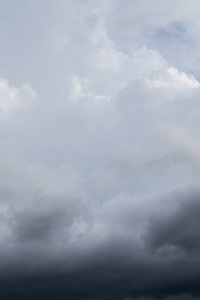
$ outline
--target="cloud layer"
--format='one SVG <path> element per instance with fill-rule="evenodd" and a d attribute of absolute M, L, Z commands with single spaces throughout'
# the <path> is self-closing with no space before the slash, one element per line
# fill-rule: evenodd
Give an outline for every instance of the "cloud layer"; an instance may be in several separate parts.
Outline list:
<path fill-rule="evenodd" d="M 199 200 L 200 148 L 199 119 L 200 113 L 200 86 L 198 69 L 199 59 L 197 29 L 199 23 L 196 12 L 199 7 L 199 2 L 173 1 L 124 1 L 60 1 L 32 2 L 22 1 L 17 5 L 22 14 L 16 13 L 16 4 L 1 2 L 2 9 L 8 16 L 8 20 L 2 20 L 2 38 L 9 44 L 1 49 L 1 62 L 5 57 L 8 65 L 2 64 L 0 87 L 0 274 L 1 281 L 0 293 L 4 299 L 46 299 L 59 300 L 63 299 L 176 300 L 195 300 L 199 298 L 200 210 Z M 12 63 L 14 59 L 8 50 L 9 46 L 15 46 L 15 69 Z M 184 51 L 174 52 L 174 46 Z M 22 47 L 26 51 L 21 58 Z M 11 29 L 13 23 L 18 25 Z M 183 64 L 179 56 L 184 58 Z"/>

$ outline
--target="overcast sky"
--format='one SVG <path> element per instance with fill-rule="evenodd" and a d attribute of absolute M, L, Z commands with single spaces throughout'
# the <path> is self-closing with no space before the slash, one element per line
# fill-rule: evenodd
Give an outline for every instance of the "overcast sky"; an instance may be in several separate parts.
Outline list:
<path fill-rule="evenodd" d="M 200 0 L 12 0 L 0 0 L 0 297 L 4 300 L 161 300 L 196 300 L 200 298 L 200 94 Z"/>

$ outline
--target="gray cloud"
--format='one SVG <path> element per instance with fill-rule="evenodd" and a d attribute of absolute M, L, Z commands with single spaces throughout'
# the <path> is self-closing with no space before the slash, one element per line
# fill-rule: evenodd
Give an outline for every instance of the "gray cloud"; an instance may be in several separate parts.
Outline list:
<path fill-rule="evenodd" d="M 2 12 L 0 38 L 2 46 L 0 50 L 1 76 L 0 87 L 0 289 L 2 299 L 87 299 L 188 300 L 195 300 L 200 296 L 199 283 L 199 194 L 200 150 L 199 119 L 200 109 L 199 102 L 198 45 L 197 28 L 199 23 L 197 15 L 199 5 L 196 0 L 189 4 L 185 1 L 165 2 L 154 1 L 147 2 L 93 1 L 28 1 L 23 0 L 16 3 L 1 1 Z M 174 53 L 175 45 L 179 50 Z"/>
<path fill-rule="evenodd" d="M 186 198 L 178 204 L 177 207 L 173 207 L 173 209 L 170 215 L 167 211 L 163 216 L 162 214 L 155 219 L 150 222 L 146 238 L 147 242 L 152 246 L 158 249 L 168 247 L 175 251 L 194 251 L 198 253 L 200 245 L 198 240 L 199 232 L 199 191 L 193 191 L 189 193 L 187 191 L 186 195 L 179 194 L 180 198 Z"/>

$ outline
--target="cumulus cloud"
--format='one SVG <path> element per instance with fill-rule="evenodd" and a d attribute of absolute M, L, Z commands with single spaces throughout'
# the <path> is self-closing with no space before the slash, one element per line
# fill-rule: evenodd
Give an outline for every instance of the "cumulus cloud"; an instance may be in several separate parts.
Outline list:
<path fill-rule="evenodd" d="M 172 64 L 176 67 L 197 73 L 199 68 L 199 44 L 198 40 L 199 22 L 198 14 L 199 4 L 196 0 L 190 2 L 177 0 L 178 1 L 154 1 L 128 1 L 123 2 L 119 1 L 110 1 L 110 8 L 107 14 L 107 25 L 108 31 L 119 49 L 123 48 L 129 53 L 132 48 L 145 45 L 161 51 L 171 64 Z"/>
<path fill-rule="evenodd" d="M 0 292 L 4 299 L 85 299 L 190 300 L 196 300 L 199 296 L 199 203 L 199 117 L 200 113 L 199 94 L 199 79 L 187 57 L 188 68 L 181 67 L 176 54 L 171 60 L 172 46 L 155 37 L 163 30 L 173 36 L 182 30 L 180 24 L 184 25 L 184 32 L 176 42 L 184 48 L 186 35 L 192 38 L 188 47 L 193 47 L 192 30 L 192 16 L 196 21 L 196 11 L 199 5 L 195 0 L 189 4 L 183 1 L 164 1 L 162 5 L 157 1 L 116 1 L 78 1 L 48 1 L 25 4 L 22 16 L 16 12 L 14 3 L 3 3 L 3 9 L 13 15 L 18 25 L 10 32 L 11 20 L 3 21 L 4 35 L 19 53 L 22 46 L 26 49 L 23 64 L 3 68 L 3 78 L 0 82 L 0 108 L 2 119 L 0 133 L 0 274 L 1 281 Z M 34 101 L 36 94 L 30 86 L 35 87 L 41 101 Z M 14 35 L 24 37 L 20 42 L 14 39 Z M 3 55 L 11 59 L 10 54 L 1 49 Z"/>

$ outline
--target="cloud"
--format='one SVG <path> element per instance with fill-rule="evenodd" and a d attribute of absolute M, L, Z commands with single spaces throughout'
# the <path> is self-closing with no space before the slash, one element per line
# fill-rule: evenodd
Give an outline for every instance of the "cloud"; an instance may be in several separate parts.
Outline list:
<path fill-rule="evenodd" d="M 167 300 L 183 300 L 181 299 L 186 300 L 194 300 L 198 299 L 190 294 L 182 294 L 182 295 L 169 297 L 165 298 L 162 299 Z M 135 299 L 136 300 L 154 300 L 155 298 L 139 297 L 141 298 L 126 298 L 123 300 L 131 300 Z"/>
<path fill-rule="evenodd" d="M 170 200 L 172 204 L 172 208 L 167 208 L 164 215 L 156 216 L 154 220 L 152 219 L 148 227 L 148 232 L 146 237 L 147 243 L 158 249 L 165 251 L 164 249 L 169 247 L 170 251 L 199 251 L 198 237 L 199 219 L 198 213 L 199 201 L 199 191 L 194 189 L 190 193 L 187 189 L 182 191 L 183 195 L 180 193 L 176 193 L 174 197 L 181 199 L 180 204 L 175 198 L 175 200 Z M 173 198 L 173 194 L 170 196 Z"/>
<path fill-rule="evenodd" d="M 110 7 L 111 13 L 111 25 L 115 24 L 117 26 L 114 30 L 119 30 L 119 34 L 127 34 L 131 35 L 140 30 L 155 30 L 158 28 L 164 28 L 168 27 L 171 23 L 190 18 L 195 15 L 195 8 L 199 6 L 198 1 L 195 0 L 190 3 L 185 2 L 181 4 L 181 0 L 174 1 L 163 1 L 162 5 L 159 1 L 154 0 L 149 2 L 143 1 L 137 1 L 133 2 L 129 0 L 127 0 L 123 6 L 119 0 L 111 9 Z M 120 24 L 121 28 L 119 26 Z"/>
<path fill-rule="evenodd" d="M 163 130 L 166 135 L 170 141 L 178 148 L 176 149 L 188 156 L 196 165 L 196 163 L 198 164 L 200 159 L 199 154 L 200 148 L 200 144 L 199 140 L 192 137 L 187 134 L 184 130 L 172 125 L 166 125 L 168 126 L 163 126 Z"/>
<path fill-rule="evenodd" d="M 134 1 L 134 2 L 127 0 L 122 5 L 121 1 L 114 2 L 110 0 L 110 9 L 106 16 L 107 27 L 109 36 L 115 41 L 116 45 L 119 49 L 124 49 L 131 55 L 132 50 L 144 45 L 157 50 L 174 66 L 190 72 L 198 73 L 199 65 L 199 49 L 198 34 L 199 22 L 198 13 L 199 3 L 195 0 L 189 3 L 178 0 L 176 1 L 162 1 L 162 3 L 154 0 L 146 2 L 147 1 Z"/>
<path fill-rule="evenodd" d="M 148 83 L 155 87 L 159 88 L 160 87 L 166 88 L 171 87 L 175 89 L 182 89 L 186 90 L 189 89 L 193 89 L 198 88 L 200 84 L 199 83 L 193 76 L 189 76 L 186 74 L 182 72 L 178 72 L 178 70 L 174 68 L 169 68 L 166 70 L 167 80 L 162 80 L 160 77 L 160 80 L 153 80 L 150 82 Z"/>
<path fill-rule="evenodd" d="M 15 113 L 15 112 L 24 111 L 33 101 L 36 97 L 36 93 L 31 88 L 28 84 L 24 84 L 23 86 L 19 88 L 15 87 L 9 85 L 8 81 L 5 79 L 0 79 L 0 114 L 1 120 L 4 120 L 10 116 L 8 115 Z"/>
<path fill-rule="evenodd" d="M 177 37 L 175 44 L 185 48 L 185 37 L 191 37 L 189 48 L 194 46 L 192 15 L 196 21 L 196 11 L 199 5 L 195 0 L 190 4 L 180 1 L 171 2 L 147 1 L 124 2 L 102 1 L 95 3 L 89 0 L 84 3 L 78 0 L 73 2 L 67 1 L 20 4 L 17 11 L 14 4 L 4 4 L 4 9 L 11 14 L 8 21 L 2 21 L 4 37 L 19 53 L 23 47 L 26 51 L 23 59 L 16 55 L 15 60 L 21 63 L 3 69 L 5 79 L 0 81 L 0 106 L 2 102 L 2 120 L 0 130 L 0 275 L 1 282 L 0 293 L 4 299 L 90 299 L 95 300 L 126 299 L 149 300 L 196 299 L 200 296 L 199 283 L 199 166 L 199 78 L 186 57 L 188 68 L 180 67 L 177 53 L 170 59 L 174 47 L 164 41 Z M 13 14 L 17 25 L 13 33 L 10 29 Z M 1 49 L 8 62 L 13 61 L 10 54 Z M 40 101 L 35 101 L 36 95 L 31 86 L 36 87 Z M 20 44 L 16 37 L 23 37 Z M 160 35 L 166 36 L 163 43 Z M 30 86 L 19 83 L 30 82 Z M 195 53 L 194 62 L 199 57 Z"/>

